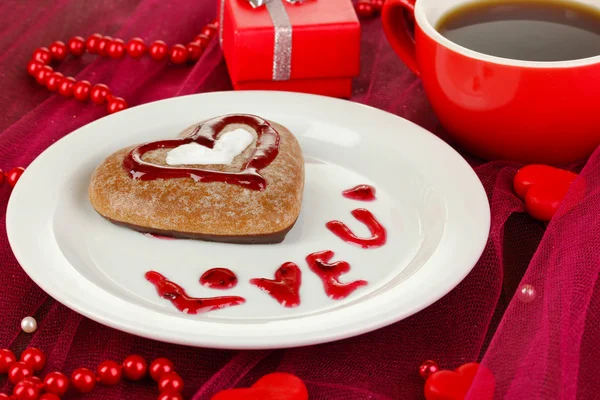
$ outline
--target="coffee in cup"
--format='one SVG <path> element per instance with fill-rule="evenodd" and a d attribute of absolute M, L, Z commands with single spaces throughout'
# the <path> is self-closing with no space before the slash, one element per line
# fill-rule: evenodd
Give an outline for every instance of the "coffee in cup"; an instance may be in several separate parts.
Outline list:
<path fill-rule="evenodd" d="M 485 159 L 501 159 L 532 163 L 562 164 L 579 161 L 590 155 L 600 143 L 600 2 L 596 0 L 415 0 L 386 0 L 382 12 L 383 27 L 390 44 L 407 66 L 420 78 L 433 108 L 442 124 L 461 147 Z M 415 20 L 413 25 L 407 21 L 407 15 Z"/>
<path fill-rule="evenodd" d="M 436 25 L 436 30 L 449 40 L 463 47 L 493 56 L 511 59 L 546 62 L 582 59 L 600 55 L 600 11 L 584 4 L 570 2 L 562 0 L 557 1 L 523 0 L 489 0 L 465 4 L 447 12 Z"/>

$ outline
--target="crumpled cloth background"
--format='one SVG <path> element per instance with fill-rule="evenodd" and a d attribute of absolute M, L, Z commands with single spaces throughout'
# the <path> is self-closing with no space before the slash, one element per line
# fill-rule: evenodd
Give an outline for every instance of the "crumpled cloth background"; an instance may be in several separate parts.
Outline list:
<path fill-rule="evenodd" d="M 127 354 L 138 353 L 149 359 L 163 355 L 172 359 L 184 379 L 186 399 L 205 400 L 222 388 L 250 385 L 262 375 L 275 370 L 295 373 L 306 382 L 312 399 L 335 400 L 391 400 L 423 398 L 423 382 L 417 370 L 423 360 L 436 359 L 443 368 L 455 368 L 464 363 L 480 359 L 496 376 L 496 399 L 593 399 L 600 393 L 596 364 L 600 354 L 600 287 L 597 282 L 600 269 L 600 155 L 597 151 L 585 165 L 569 166 L 580 172 L 586 188 L 585 196 L 555 217 L 547 228 L 525 214 L 523 204 L 512 191 L 512 179 L 519 165 L 507 162 L 483 162 L 467 155 L 486 189 L 492 207 L 492 226 L 489 242 L 479 263 L 461 284 L 437 303 L 405 320 L 372 333 L 334 343 L 295 349 L 267 351 L 228 351 L 188 348 L 143 339 L 99 325 L 60 305 L 36 286 L 24 273 L 11 253 L 4 228 L 0 234 L 0 347 L 20 352 L 26 346 L 38 346 L 48 354 L 48 363 L 41 375 L 57 369 L 68 374 L 76 367 L 94 367 L 104 359 L 122 360 Z M 126 40 L 139 35 L 148 42 L 161 38 L 168 43 L 186 43 L 217 15 L 215 1 L 114 0 L 98 1 L 57 0 L 33 1 L 4 0 L 0 6 L 0 167 L 5 170 L 26 165 L 57 139 L 105 114 L 103 107 L 64 98 L 39 87 L 24 71 L 35 48 L 97 32 Z M 63 62 L 58 69 L 64 74 L 106 84 L 133 106 L 164 98 L 200 92 L 232 90 L 218 41 L 214 39 L 204 56 L 194 66 L 173 66 L 147 58 L 113 60 L 87 55 L 81 59 Z M 387 42 L 377 19 L 363 21 L 361 76 L 355 80 L 353 100 L 385 110 L 408 119 L 447 139 L 428 103 L 420 83 L 395 56 Z M 154 383 L 149 381 L 98 388 L 83 397 L 72 393 L 64 398 L 109 399 L 154 399 L 159 394 Z M 19 330 L 20 319 L 33 314 L 40 324 L 37 333 L 28 336 Z M 537 290 L 534 302 L 521 302 L 516 290 L 525 283 Z M 6 184 L 0 187 L 0 214 L 3 220 L 11 188 Z M 0 390 L 7 393 L 10 384 L 1 376 Z M 479 382 L 477 378 L 469 398 L 475 399 Z"/>

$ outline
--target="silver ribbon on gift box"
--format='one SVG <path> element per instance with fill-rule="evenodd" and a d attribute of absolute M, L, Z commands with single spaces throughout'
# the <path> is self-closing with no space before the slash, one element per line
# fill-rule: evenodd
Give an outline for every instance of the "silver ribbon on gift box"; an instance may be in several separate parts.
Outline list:
<path fill-rule="evenodd" d="M 285 8 L 283 2 L 286 1 L 291 4 L 300 4 L 307 0 L 246 0 L 254 9 L 266 6 L 275 30 L 272 76 L 273 81 L 282 81 L 289 80 L 291 75 L 292 41 L 292 26 Z M 224 16 L 225 0 L 221 0 L 220 7 L 220 41 L 222 47 L 223 41 L 223 20 Z"/>

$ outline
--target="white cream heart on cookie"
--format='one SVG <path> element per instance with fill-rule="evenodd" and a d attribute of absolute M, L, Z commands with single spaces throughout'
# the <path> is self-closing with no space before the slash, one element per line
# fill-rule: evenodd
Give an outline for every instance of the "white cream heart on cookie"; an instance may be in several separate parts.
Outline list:
<path fill-rule="evenodd" d="M 222 134 L 214 143 L 213 148 L 206 147 L 196 142 L 186 144 L 176 147 L 168 152 L 166 158 L 167 165 L 220 165 L 231 164 L 235 158 L 239 155 L 253 142 L 254 138 L 252 134 L 244 129 L 239 128 Z"/>

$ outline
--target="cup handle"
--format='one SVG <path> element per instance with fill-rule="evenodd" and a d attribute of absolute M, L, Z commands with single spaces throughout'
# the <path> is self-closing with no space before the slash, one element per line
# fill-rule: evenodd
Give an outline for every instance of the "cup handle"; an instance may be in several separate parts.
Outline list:
<path fill-rule="evenodd" d="M 414 12 L 415 0 L 386 0 L 383 7 L 381 15 L 382 22 L 385 34 L 393 49 L 404 63 L 418 76 L 421 74 L 417 63 L 415 41 L 410 32 L 405 14 L 407 11 L 414 19 Z"/>

